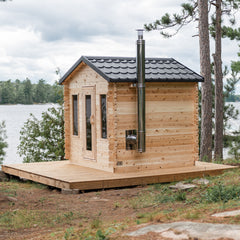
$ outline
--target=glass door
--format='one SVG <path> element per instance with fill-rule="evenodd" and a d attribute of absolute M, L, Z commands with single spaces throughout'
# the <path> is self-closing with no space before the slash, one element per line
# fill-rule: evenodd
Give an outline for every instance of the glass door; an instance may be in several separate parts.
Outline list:
<path fill-rule="evenodd" d="M 96 133 L 95 112 L 95 106 L 96 102 L 95 91 L 95 87 L 83 87 L 83 98 L 82 98 L 84 106 L 83 109 L 83 138 L 82 136 L 83 142 L 84 158 L 95 160 L 96 144 Z"/>

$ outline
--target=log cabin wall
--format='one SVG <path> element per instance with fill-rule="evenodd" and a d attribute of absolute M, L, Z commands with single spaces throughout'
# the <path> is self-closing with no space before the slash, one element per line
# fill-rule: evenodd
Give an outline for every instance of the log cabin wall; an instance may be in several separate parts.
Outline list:
<path fill-rule="evenodd" d="M 88 66 L 86 64 L 82 63 L 71 75 L 65 83 L 64 81 L 64 103 L 65 131 L 65 158 L 69 160 L 73 164 L 78 164 L 82 166 L 90 167 L 109 171 L 113 171 L 113 167 L 109 168 L 109 143 L 108 139 L 101 138 L 100 104 L 100 94 L 108 94 L 108 82 Z M 96 95 L 94 101 L 92 98 L 92 104 L 95 104 L 95 108 L 96 110 L 94 119 L 95 129 L 95 148 L 94 159 L 90 159 L 84 156 L 84 141 L 86 137 L 85 126 L 83 126 L 83 122 L 84 112 L 85 107 L 83 99 L 83 91 L 89 87 L 94 87 Z M 78 98 L 78 135 L 73 135 L 73 105 L 72 96 L 77 94 Z M 110 103 L 108 111 L 112 111 L 111 107 L 112 105 Z M 108 123 L 110 119 L 107 118 Z M 107 105 L 108 108 L 108 102 Z"/>
<path fill-rule="evenodd" d="M 148 169 L 180 167 L 193 166 L 198 159 L 198 83 L 175 83 L 167 82 L 165 83 L 146 83 L 146 153 L 139 153 L 135 150 L 126 150 L 125 130 L 130 130 L 137 129 L 137 125 L 136 88 L 130 88 L 130 83 L 115 83 L 115 99 L 116 103 L 114 127 L 116 136 L 115 142 L 109 143 L 115 155 L 111 156 L 115 162 L 114 172 L 127 172 Z"/>

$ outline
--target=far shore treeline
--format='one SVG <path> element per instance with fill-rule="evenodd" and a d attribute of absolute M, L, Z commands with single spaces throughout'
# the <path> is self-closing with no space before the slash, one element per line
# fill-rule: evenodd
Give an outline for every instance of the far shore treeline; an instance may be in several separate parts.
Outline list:
<path fill-rule="evenodd" d="M 59 85 L 57 81 L 53 85 L 47 84 L 45 80 L 41 79 L 36 83 L 32 83 L 30 79 L 26 78 L 25 80 L 21 81 L 17 79 L 17 80 L 0 81 L 0 105 L 7 104 L 23 104 L 46 103 L 57 103 L 62 102 L 63 98 L 63 87 Z M 229 94 L 225 99 L 226 102 L 240 102 L 240 95 Z"/>
<path fill-rule="evenodd" d="M 57 81 L 56 83 L 52 85 L 48 84 L 45 80 L 41 79 L 36 83 L 32 83 L 30 79 L 26 79 L 22 81 L 18 80 L 12 81 L 13 80 L 4 81 L 0 81 L 0 104 L 23 104 L 46 103 L 58 103 L 62 98 L 63 97 L 62 92 L 62 86 L 58 85 Z"/>

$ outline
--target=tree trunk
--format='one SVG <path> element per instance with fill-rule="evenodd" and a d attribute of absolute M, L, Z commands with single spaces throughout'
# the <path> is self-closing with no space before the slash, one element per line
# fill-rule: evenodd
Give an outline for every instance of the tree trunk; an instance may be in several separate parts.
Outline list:
<path fill-rule="evenodd" d="M 200 65 L 201 73 L 205 80 L 204 81 L 201 86 L 201 132 L 200 155 L 200 159 L 210 161 L 212 160 L 212 96 L 211 75 L 210 54 L 208 22 L 208 0 L 198 0 L 199 16 L 199 35 L 200 57 Z"/>
<path fill-rule="evenodd" d="M 221 4 L 222 0 L 216 0 L 216 15 L 215 36 L 215 46 L 214 63 L 215 85 L 215 127 L 214 148 L 214 159 L 217 160 L 222 159 L 223 155 L 223 83 L 222 74 L 221 45 L 221 17 L 222 13 L 221 8 Z"/>

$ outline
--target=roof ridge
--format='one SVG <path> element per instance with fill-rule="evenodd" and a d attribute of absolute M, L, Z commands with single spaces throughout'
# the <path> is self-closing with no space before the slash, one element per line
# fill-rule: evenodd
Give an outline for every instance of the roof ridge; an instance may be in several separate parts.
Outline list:
<path fill-rule="evenodd" d="M 83 55 L 85 56 L 81 56 L 87 59 L 91 58 L 100 59 L 114 59 L 129 60 L 127 59 L 131 60 L 135 60 L 137 58 L 135 57 L 125 57 L 121 56 L 123 57 L 113 56 L 87 56 Z M 146 57 L 145 60 L 172 60 L 177 61 L 173 58 L 165 57 Z"/>

